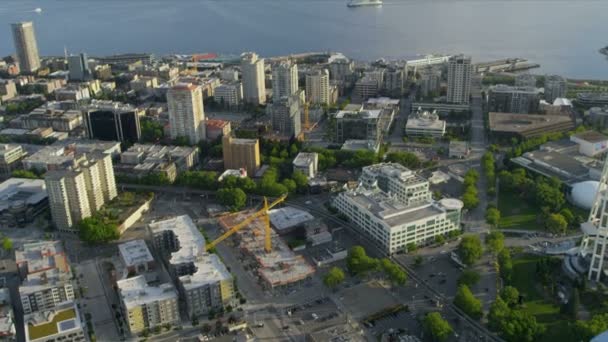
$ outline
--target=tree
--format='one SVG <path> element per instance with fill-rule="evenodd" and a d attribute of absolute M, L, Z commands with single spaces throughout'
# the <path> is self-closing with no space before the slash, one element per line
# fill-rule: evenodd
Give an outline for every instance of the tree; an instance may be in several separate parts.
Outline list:
<path fill-rule="evenodd" d="M 282 183 L 288 191 L 290 193 L 295 193 L 297 189 L 297 186 L 295 181 L 287 178 L 283 180 Z"/>
<path fill-rule="evenodd" d="M 510 308 L 499 296 L 491 306 L 488 316 L 488 322 L 491 329 L 499 332 L 504 339 L 509 342 L 531 342 L 536 341 L 543 331 L 543 327 L 538 324 L 535 317 L 524 311 Z"/>
<path fill-rule="evenodd" d="M 483 248 L 480 240 L 477 235 L 469 235 L 464 237 L 463 237 L 458 247 L 458 252 L 461 259 L 466 265 L 473 265 L 476 261 L 480 259 L 483 253 Z"/>
<path fill-rule="evenodd" d="M 229 207 L 233 211 L 237 211 L 244 207 L 246 203 L 247 196 L 242 189 L 236 188 L 224 188 L 217 191 L 216 195 L 220 203 Z"/>
<path fill-rule="evenodd" d="M 566 231 L 568 224 L 568 223 L 564 217 L 560 214 L 550 214 L 547 218 L 545 224 L 546 229 L 550 232 L 554 234 L 564 234 Z"/>
<path fill-rule="evenodd" d="M 10 238 L 6 237 L 5 236 L 2 240 L 2 248 L 7 252 L 12 250 L 13 248 L 13 242 Z"/>
<path fill-rule="evenodd" d="M 486 221 L 487 223 L 493 225 L 491 226 L 497 227 L 501 217 L 501 213 L 500 212 L 497 208 L 493 207 L 488 207 L 486 211 L 486 216 L 485 214 Z"/>
<path fill-rule="evenodd" d="M 483 316 L 482 310 L 482 306 L 481 301 L 474 297 L 468 286 L 464 285 L 459 285 L 456 295 L 454 299 L 454 304 L 471 317 L 475 319 L 479 319 Z"/>
<path fill-rule="evenodd" d="M 492 231 L 486 236 L 485 241 L 487 247 L 493 254 L 497 255 L 504 247 L 504 235 L 502 232 L 496 231 Z"/>
<path fill-rule="evenodd" d="M 386 161 L 391 162 L 398 163 L 410 169 L 417 169 L 421 167 L 422 163 L 418 157 L 414 154 L 410 152 L 391 152 L 386 155 Z"/>
<path fill-rule="evenodd" d="M 534 192 L 533 192 L 536 202 L 539 207 L 549 207 L 551 210 L 556 211 L 560 209 L 565 203 L 565 198 L 563 193 L 561 189 L 561 184 L 557 181 L 551 179 L 548 181 L 540 177 L 540 181 L 535 182 Z"/>
<path fill-rule="evenodd" d="M 361 246 L 353 246 L 349 251 L 347 257 L 347 268 L 350 273 L 356 275 L 363 275 L 370 271 L 378 269 L 378 260 L 377 260 L 366 255 L 365 249 Z"/>
<path fill-rule="evenodd" d="M 308 184 L 308 177 L 302 172 L 297 170 L 292 173 L 292 179 L 295 183 L 297 191 L 301 193 L 306 191 Z"/>
<path fill-rule="evenodd" d="M 498 259 L 499 271 L 501 277 L 506 284 L 510 283 L 512 275 L 513 270 L 513 266 L 510 251 L 504 247 L 498 254 L 497 259 Z"/>
<path fill-rule="evenodd" d="M 463 204 L 465 208 L 470 210 L 471 209 L 476 208 L 479 204 L 479 200 L 477 191 L 475 187 L 476 186 L 467 186 L 464 193 L 462 197 Z"/>
<path fill-rule="evenodd" d="M 453 330 L 449 323 L 443 318 L 439 312 L 431 312 L 426 315 L 423 321 L 423 328 L 426 334 L 430 336 L 432 340 L 438 342 L 442 342 L 446 340 L 453 332 Z"/>
<path fill-rule="evenodd" d="M 323 279 L 324 284 L 328 287 L 332 289 L 334 289 L 345 280 L 345 275 L 341 268 L 336 267 L 332 267 Z"/>
<path fill-rule="evenodd" d="M 436 236 L 435 237 L 435 243 L 440 244 L 438 245 L 443 245 L 445 242 L 445 237 L 442 235 L 438 235 Z"/>
<path fill-rule="evenodd" d="M 500 295 L 501 299 L 508 305 L 512 307 L 518 304 L 519 300 L 519 291 L 514 287 L 510 286 L 507 286 L 501 291 Z"/>
<path fill-rule="evenodd" d="M 560 216 L 561 214 L 567 222 L 569 227 L 571 227 L 576 224 L 576 218 L 570 209 L 566 208 L 564 208 L 559 211 Z"/>
<path fill-rule="evenodd" d="M 411 252 L 413 252 L 417 250 L 417 244 L 415 242 L 411 242 L 406 245 L 406 249 L 408 253 Z"/>
<path fill-rule="evenodd" d="M 575 326 L 578 334 L 578 338 L 582 341 L 589 341 L 595 336 L 607 330 L 608 330 L 608 313 L 603 313 L 594 315 L 590 320 L 586 321 L 577 321 Z"/>
<path fill-rule="evenodd" d="M 459 286 L 460 285 L 465 285 L 469 287 L 473 286 L 479 282 L 480 278 L 480 274 L 477 272 L 471 269 L 465 269 L 461 274 L 457 282 Z"/>
<path fill-rule="evenodd" d="M 11 176 L 17 178 L 36 179 L 40 178 L 37 174 L 32 171 L 28 170 L 14 170 L 13 172 L 12 170 Z"/>
<path fill-rule="evenodd" d="M 88 243 L 93 244 L 103 243 L 116 240 L 120 237 L 117 224 L 106 219 L 96 216 L 92 216 L 82 220 L 78 223 L 79 233 L 82 240 Z"/>
<path fill-rule="evenodd" d="M 382 268 L 391 282 L 396 285 L 404 285 L 407 280 L 407 274 L 396 264 L 387 258 L 383 258 L 380 262 Z"/>
<path fill-rule="evenodd" d="M 414 262 L 414 266 L 418 267 L 419 266 L 422 264 L 423 260 L 422 256 L 419 255 L 415 257 Z"/>
<path fill-rule="evenodd" d="M 163 138 L 164 134 L 162 123 L 154 121 L 150 119 L 143 119 L 140 121 L 141 131 L 141 138 L 142 142 L 155 143 L 159 141 Z"/>

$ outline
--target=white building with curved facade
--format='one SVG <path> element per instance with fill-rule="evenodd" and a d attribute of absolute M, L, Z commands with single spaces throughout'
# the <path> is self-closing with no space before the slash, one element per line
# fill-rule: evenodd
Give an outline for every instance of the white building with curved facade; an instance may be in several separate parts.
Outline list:
<path fill-rule="evenodd" d="M 446 123 L 444 120 L 440 120 L 436 111 L 431 112 L 427 111 L 422 111 L 420 107 L 417 112 L 409 117 L 406 124 L 406 135 L 410 137 L 422 137 L 426 136 L 435 137 L 442 137 L 446 131 Z"/>

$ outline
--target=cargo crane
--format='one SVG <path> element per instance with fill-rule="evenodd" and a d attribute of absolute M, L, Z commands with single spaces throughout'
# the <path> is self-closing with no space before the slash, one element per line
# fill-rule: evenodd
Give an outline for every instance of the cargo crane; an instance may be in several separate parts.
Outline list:
<path fill-rule="evenodd" d="M 269 209 L 283 202 L 286 198 L 288 194 L 284 194 L 269 204 L 267 199 L 268 198 L 264 197 L 263 202 L 263 208 L 236 225 L 232 227 L 227 231 L 219 237 L 210 243 L 206 245 L 206 250 L 208 251 L 224 240 L 231 236 L 238 231 L 246 226 L 250 223 L 257 218 L 262 217 L 265 227 L 265 245 L 264 249 L 269 254 L 272 250 L 271 231 L 269 214 L 268 213 Z"/>

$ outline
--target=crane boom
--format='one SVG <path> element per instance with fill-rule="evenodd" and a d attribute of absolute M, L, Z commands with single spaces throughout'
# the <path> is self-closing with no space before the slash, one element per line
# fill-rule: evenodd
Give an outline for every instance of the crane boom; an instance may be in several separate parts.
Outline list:
<path fill-rule="evenodd" d="M 205 246 L 207 251 L 211 249 L 250 223 L 257 218 L 261 216 L 268 216 L 268 210 L 282 202 L 286 199 L 287 195 L 288 194 L 284 194 L 268 205 L 266 197 L 264 200 L 264 208 L 256 212 L 241 222 L 231 228 L 219 237 L 210 243 Z M 266 232 L 265 249 L 269 249 L 270 234 L 269 229 L 269 223 Z"/>

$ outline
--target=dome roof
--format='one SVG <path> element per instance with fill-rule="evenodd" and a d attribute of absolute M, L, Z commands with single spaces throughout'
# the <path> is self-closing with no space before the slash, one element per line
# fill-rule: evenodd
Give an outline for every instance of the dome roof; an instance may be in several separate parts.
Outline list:
<path fill-rule="evenodd" d="M 571 193 L 571 197 L 573 204 L 583 209 L 591 209 L 599 186 L 599 182 L 595 181 L 586 181 L 574 184 Z"/>

